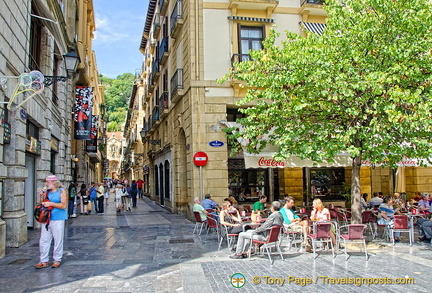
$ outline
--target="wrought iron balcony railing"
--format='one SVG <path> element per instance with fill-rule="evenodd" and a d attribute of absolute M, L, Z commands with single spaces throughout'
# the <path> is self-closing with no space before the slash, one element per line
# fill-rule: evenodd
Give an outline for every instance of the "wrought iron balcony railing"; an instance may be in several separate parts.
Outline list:
<path fill-rule="evenodd" d="M 178 68 L 171 79 L 170 86 L 171 84 L 171 100 L 178 92 L 178 91 L 184 88 L 183 83 L 183 70 L 182 68 Z"/>

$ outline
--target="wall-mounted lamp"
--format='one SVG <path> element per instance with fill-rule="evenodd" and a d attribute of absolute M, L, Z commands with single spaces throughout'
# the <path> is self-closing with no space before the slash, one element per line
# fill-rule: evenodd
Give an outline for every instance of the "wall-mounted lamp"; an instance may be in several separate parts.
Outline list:
<path fill-rule="evenodd" d="M 56 82 L 60 81 L 64 82 L 68 79 L 72 77 L 72 76 L 76 71 L 78 64 L 80 60 L 78 55 L 76 54 L 75 50 L 72 49 L 71 51 L 64 55 L 63 56 L 64 61 L 67 74 L 66 76 L 44 76 L 44 84 L 45 86 L 49 86 Z"/>
<path fill-rule="evenodd" d="M 140 132 L 140 135 L 143 143 L 145 142 L 149 143 L 153 145 L 161 145 L 161 140 L 159 140 L 145 139 L 145 138 L 147 131 L 146 132 L 143 128 Z"/>
<path fill-rule="evenodd" d="M 78 162 L 79 160 L 79 158 L 75 155 L 71 155 L 71 160 L 75 162 Z"/>

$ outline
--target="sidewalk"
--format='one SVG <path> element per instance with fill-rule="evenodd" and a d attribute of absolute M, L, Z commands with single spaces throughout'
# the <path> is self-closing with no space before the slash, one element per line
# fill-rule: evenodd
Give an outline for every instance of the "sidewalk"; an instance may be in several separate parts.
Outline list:
<path fill-rule="evenodd" d="M 294 248 L 284 253 L 285 261 L 281 261 L 279 256 L 273 255 L 274 263 L 271 267 L 268 258 L 255 257 L 251 259 L 233 260 L 229 258 L 226 245 L 218 252 L 217 236 L 213 234 L 199 236 L 192 234 L 194 224 L 181 216 L 171 214 L 148 199 L 138 200 L 138 206 L 130 212 L 123 212 L 117 216 L 112 194 L 104 215 L 81 215 L 67 221 L 64 257 L 60 268 L 54 269 L 50 267 L 38 270 L 33 267 L 39 260 L 38 244 L 39 230 L 29 231 L 29 242 L 17 249 L 7 249 L 6 256 L 0 260 L 0 287 L 2 292 L 204 292 L 325 292 L 350 292 L 354 291 L 371 292 L 430 292 L 430 271 L 432 267 L 432 249 L 430 245 L 415 244 L 412 248 L 406 243 L 398 243 L 395 247 L 374 242 L 369 245 L 369 262 L 365 261 L 364 254 L 355 253 L 347 262 L 342 252 L 333 260 L 330 254 L 322 254 L 314 261 L 312 254 L 297 252 Z M 414 284 L 394 285 L 387 284 L 369 285 L 341 284 L 345 282 L 356 282 L 356 277 L 373 278 L 389 278 L 385 279 L 368 280 L 372 282 L 397 282 L 409 280 L 404 278 L 414 278 Z M 235 285 L 244 284 L 243 288 L 237 289 L 232 286 L 232 280 Z M 231 277 L 237 273 L 243 274 L 244 279 L 240 276 Z"/>

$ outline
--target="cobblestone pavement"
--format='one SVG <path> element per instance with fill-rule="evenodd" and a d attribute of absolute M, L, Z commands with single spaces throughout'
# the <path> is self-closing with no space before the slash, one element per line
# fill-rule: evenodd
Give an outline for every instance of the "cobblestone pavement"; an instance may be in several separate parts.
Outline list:
<path fill-rule="evenodd" d="M 104 215 L 82 215 L 67 221 L 64 258 L 60 268 L 48 268 L 37 270 L 33 267 L 38 261 L 38 244 L 39 230 L 29 230 L 29 242 L 19 248 L 8 248 L 4 258 L 0 260 L 0 292 L 210 292 L 275 292 L 279 291 L 300 292 L 432 292 L 429 273 L 432 268 L 432 249 L 430 245 L 416 243 L 412 248 L 407 243 L 398 243 L 395 247 L 377 242 L 368 243 L 369 261 L 354 247 L 352 256 L 347 262 L 341 251 L 334 260 L 329 253 L 323 253 L 314 260 L 312 254 L 302 253 L 293 248 L 289 250 L 284 246 L 284 261 L 277 255 L 273 256 L 274 264 L 270 265 L 268 258 L 255 256 L 250 259 L 234 260 L 227 257 L 229 253 L 226 246 L 218 252 L 217 236 L 213 234 L 198 236 L 192 234 L 193 224 L 181 216 L 171 214 L 146 198 L 138 201 L 138 206 L 130 212 L 126 212 L 116 215 L 114 204 L 111 199 Z M 354 278 L 367 278 L 366 282 L 384 282 L 384 284 L 351 284 L 360 280 Z M 387 284 L 391 282 L 414 282 L 414 284 Z M 243 285 L 242 289 L 233 287 L 232 282 L 237 286 Z"/>

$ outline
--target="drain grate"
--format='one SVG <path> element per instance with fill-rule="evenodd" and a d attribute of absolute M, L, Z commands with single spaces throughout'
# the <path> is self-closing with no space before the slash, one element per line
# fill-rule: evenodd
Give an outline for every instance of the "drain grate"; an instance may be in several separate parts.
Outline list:
<path fill-rule="evenodd" d="M 171 244 L 182 243 L 194 243 L 194 239 L 173 239 L 169 240 L 170 245 Z"/>
<path fill-rule="evenodd" d="M 16 260 L 9 263 L 10 264 L 24 264 L 31 260 L 32 259 L 18 259 Z"/>

